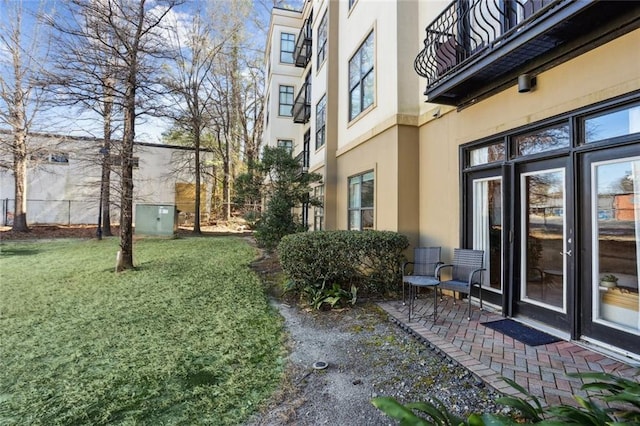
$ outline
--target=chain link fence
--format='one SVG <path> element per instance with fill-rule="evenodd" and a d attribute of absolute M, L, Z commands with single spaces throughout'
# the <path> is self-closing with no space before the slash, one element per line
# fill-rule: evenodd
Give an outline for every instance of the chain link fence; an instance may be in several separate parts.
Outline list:
<path fill-rule="evenodd" d="M 98 200 L 27 200 L 27 219 L 29 224 L 73 225 L 96 224 L 98 216 Z M 15 199 L 2 199 L 1 221 L 3 226 L 9 226 L 13 225 L 15 206 Z"/>

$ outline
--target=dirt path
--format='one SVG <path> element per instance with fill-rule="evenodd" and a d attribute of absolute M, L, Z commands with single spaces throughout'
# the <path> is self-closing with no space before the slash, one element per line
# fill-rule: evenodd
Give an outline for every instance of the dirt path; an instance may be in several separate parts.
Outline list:
<path fill-rule="evenodd" d="M 387 314 L 374 303 L 359 302 L 354 308 L 337 311 L 314 311 L 301 309 L 297 306 L 275 298 L 273 304 L 283 317 L 289 338 L 289 353 L 287 360 L 286 377 L 280 389 L 262 414 L 249 422 L 248 426 L 281 425 L 388 425 L 396 423 L 374 407 L 370 401 L 377 396 L 392 396 L 404 403 L 438 398 L 452 411 L 460 415 L 481 411 L 498 411 L 493 402 L 497 396 L 464 369 L 436 355 L 423 344 L 388 320 Z M 271 288 L 278 271 L 276 263 L 267 259 L 257 269 L 267 286 Z M 312 365 L 319 361 L 329 363 L 325 370 L 315 370 Z"/>

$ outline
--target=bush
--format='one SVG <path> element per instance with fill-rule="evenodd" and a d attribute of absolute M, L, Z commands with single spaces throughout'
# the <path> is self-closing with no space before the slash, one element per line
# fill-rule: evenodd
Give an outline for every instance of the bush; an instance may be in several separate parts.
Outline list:
<path fill-rule="evenodd" d="M 283 237 L 278 247 L 278 251 L 282 267 L 295 286 L 301 289 L 310 286 L 320 287 L 324 284 L 339 284 L 343 289 L 350 290 L 352 285 L 374 294 L 382 294 L 400 284 L 401 276 L 401 264 L 404 259 L 403 252 L 409 245 L 407 236 L 389 231 L 346 231 L 320 231 L 294 234 Z"/>

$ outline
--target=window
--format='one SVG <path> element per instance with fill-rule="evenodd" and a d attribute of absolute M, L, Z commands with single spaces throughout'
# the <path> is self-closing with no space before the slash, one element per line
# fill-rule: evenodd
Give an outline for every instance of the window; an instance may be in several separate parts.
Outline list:
<path fill-rule="evenodd" d="M 522 135 L 514 137 L 515 145 L 515 151 L 519 156 L 530 155 L 544 152 L 562 148 L 567 148 L 571 146 L 570 137 L 570 130 L 568 124 L 561 124 L 540 130 Z"/>
<path fill-rule="evenodd" d="M 277 143 L 277 147 L 286 149 L 290 155 L 293 151 L 293 142 L 292 140 L 278 139 Z"/>
<path fill-rule="evenodd" d="M 324 185 L 321 185 L 314 188 L 314 198 L 322 204 L 314 207 L 314 230 L 324 230 L 324 207 L 323 209 L 324 203 Z"/>
<path fill-rule="evenodd" d="M 349 199 L 348 230 L 361 230 L 374 229 L 374 172 L 372 171 L 357 176 L 349 178 Z"/>
<path fill-rule="evenodd" d="M 69 158 L 68 153 L 57 151 L 40 151 L 32 154 L 30 158 L 33 161 L 52 164 L 69 164 Z"/>
<path fill-rule="evenodd" d="M 602 140 L 630 134 L 640 132 L 640 105 L 636 104 L 613 112 L 609 111 L 603 114 L 587 117 L 584 122 L 585 134 L 585 143 L 591 143 Z"/>
<path fill-rule="evenodd" d="M 500 142 L 479 148 L 476 148 L 469 151 L 469 157 L 468 162 L 469 166 L 474 166 L 486 164 L 498 161 L 501 161 L 505 159 L 505 154 L 504 143 Z"/>
<path fill-rule="evenodd" d="M 349 119 L 352 120 L 373 104 L 374 100 L 374 34 L 372 31 L 359 49 L 349 62 Z"/>
<path fill-rule="evenodd" d="M 279 115 L 292 117 L 292 109 L 294 102 L 294 87 L 281 85 L 279 88 Z"/>
<path fill-rule="evenodd" d="M 316 106 L 316 150 L 325 145 L 325 141 L 326 135 L 326 95 L 324 95 L 320 100 Z"/>
<path fill-rule="evenodd" d="M 280 62 L 284 63 L 293 64 L 294 62 L 295 39 L 295 35 L 293 34 L 283 32 L 281 35 Z"/>
<path fill-rule="evenodd" d="M 318 38 L 317 45 L 318 43 L 317 52 L 317 67 L 319 67 L 326 58 L 327 40 L 327 14 L 325 13 L 319 25 L 318 30 Z"/>

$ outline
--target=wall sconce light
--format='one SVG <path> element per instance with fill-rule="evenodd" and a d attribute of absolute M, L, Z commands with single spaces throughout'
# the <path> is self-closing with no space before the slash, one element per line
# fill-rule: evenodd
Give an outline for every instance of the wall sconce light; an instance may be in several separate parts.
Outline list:
<path fill-rule="evenodd" d="M 524 93 L 529 92 L 536 87 L 537 82 L 536 77 L 529 74 L 522 74 L 518 76 L 518 93 Z"/>

